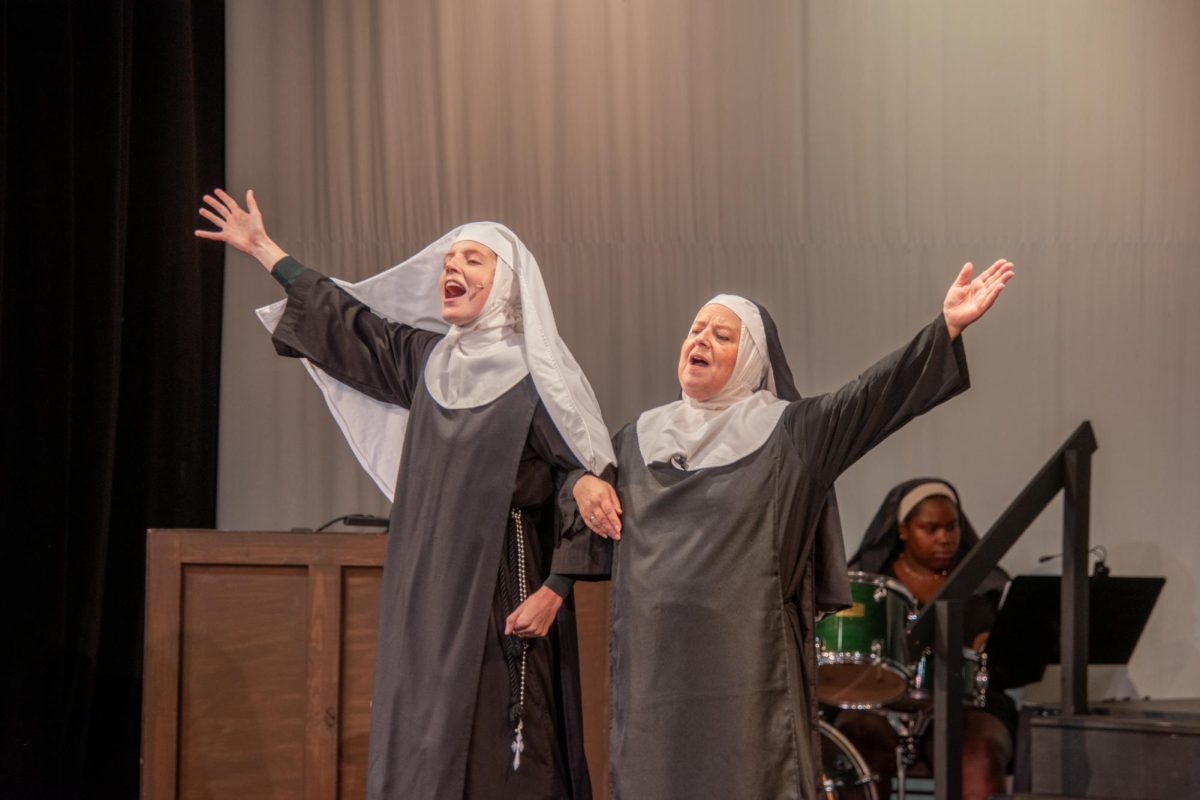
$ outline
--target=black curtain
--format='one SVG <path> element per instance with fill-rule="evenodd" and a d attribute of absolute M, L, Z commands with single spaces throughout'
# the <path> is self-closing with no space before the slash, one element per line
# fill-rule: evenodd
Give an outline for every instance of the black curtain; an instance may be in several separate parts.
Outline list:
<path fill-rule="evenodd" d="M 7 798 L 137 797 L 139 774 L 141 667 L 146 527 L 212 526 L 215 521 L 217 421 L 223 254 L 221 248 L 193 239 L 200 194 L 221 183 L 224 170 L 224 16 L 222 0 L 4 0 L 0 5 L 0 361 L 3 451 L 0 467 L 4 558 L 0 563 L 5 628 L 0 635 L 4 679 L 0 689 L 0 796 Z"/>

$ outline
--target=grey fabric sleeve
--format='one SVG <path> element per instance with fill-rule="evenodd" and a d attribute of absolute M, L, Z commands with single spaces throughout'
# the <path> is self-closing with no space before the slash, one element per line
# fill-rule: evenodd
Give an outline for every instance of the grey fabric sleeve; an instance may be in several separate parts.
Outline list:
<path fill-rule="evenodd" d="M 573 495 L 574 486 L 583 475 L 591 474 L 581 468 L 568 472 L 558 492 L 558 505 L 560 517 L 559 540 L 552 563 L 552 572 L 570 575 L 581 580 L 602 580 L 610 578 L 613 542 L 592 532 L 583 522 Z M 611 484 L 615 484 L 616 470 L 610 465 L 599 477 Z"/>
<path fill-rule="evenodd" d="M 611 567 L 611 542 L 593 533 L 579 520 L 571 491 L 581 475 L 587 474 L 557 429 L 544 406 L 539 403 L 532 420 L 529 442 L 541 458 L 552 466 L 560 476 L 557 500 L 559 519 L 556 544 L 551 561 L 551 577 L 575 580 L 600 580 L 608 578 Z M 615 480 L 615 469 L 606 470 L 610 483 Z M 552 590 L 565 597 L 564 593 L 551 585 Z"/>

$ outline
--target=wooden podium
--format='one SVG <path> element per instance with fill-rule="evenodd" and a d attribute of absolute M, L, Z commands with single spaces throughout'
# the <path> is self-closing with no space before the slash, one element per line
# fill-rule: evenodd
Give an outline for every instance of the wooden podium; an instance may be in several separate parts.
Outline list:
<path fill-rule="evenodd" d="M 357 800 L 365 795 L 368 732 L 379 594 L 386 540 L 385 534 L 242 532 L 199 530 L 152 530 L 148 532 L 142 743 L 142 797 L 151 800 L 206 798 L 292 798 Z M 607 584 L 578 584 L 576 590 L 584 699 L 585 741 L 596 797 L 607 796 Z"/>

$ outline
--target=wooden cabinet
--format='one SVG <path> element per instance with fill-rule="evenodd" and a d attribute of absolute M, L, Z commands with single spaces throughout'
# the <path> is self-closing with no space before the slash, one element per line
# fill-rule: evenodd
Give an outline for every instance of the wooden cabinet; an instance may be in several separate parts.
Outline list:
<path fill-rule="evenodd" d="M 192 530 L 151 530 L 147 542 L 147 595 L 143 706 L 142 795 L 149 800 L 219 798 L 363 798 L 379 592 L 386 539 L 384 534 L 235 532 Z M 579 614 L 586 745 L 597 797 L 607 795 L 606 699 L 607 695 L 607 584 L 578 585 L 576 600 Z"/>

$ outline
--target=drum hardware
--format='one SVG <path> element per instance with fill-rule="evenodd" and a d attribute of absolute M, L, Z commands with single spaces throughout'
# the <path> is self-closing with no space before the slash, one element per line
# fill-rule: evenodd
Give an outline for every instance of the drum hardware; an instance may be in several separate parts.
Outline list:
<path fill-rule="evenodd" d="M 983 708 L 986 703 L 986 695 L 988 690 L 989 680 L 987 661 L 987 654 L 984 652 L 978 652 L 979 668 L 975 676 L 975 698 L 974 705 L 978 708 Z"/>
<path fill-rule="evenodd" d="M 821 743 L 822 768 L 819 778 L 819 791 L 824 800 L 849 800 L 856 797 L 865 800 L 880 800 L 874 784 L 876 777 L 871 771 L 860 753 L 844 735 L 825 720 L 817 720 Z"/>
<path fill-rule="evenodd" d="M 927 647 L 917 658 L 909 658 L 907 630 L 918 618 L 916 598 L 901 583 L 885 576 L 853 571 L 849 573 L 853 606 L 817 621 L 818 698 L 825 704 L 851 710 L 873 710 L 884 713 L 899 737 L 895 753 L 899 800 L 905 800 L 908 770 L 921 759 L 919 744 L 932 722 L 933 650 Z M 821 736 L 833 744 L 833 766 L 823 753 L 823 769 L 818 789 L 827 800 L 843 799 L 847 790 L 861 789 L 870 800 L 877 798 L 873 777 L 859 753 L 845 737 L 821 719 Z M 963 703 L 981 708 L 985 705 L 989 679 L 986 654 L 963 647 L 962 660 Z"/>
<path fill-rule="evenodd" d="M 887 704 L 888 708 L 901 712 L 921 711 L 930 708 L 933 702 L 933 652 L 931 648 L 925 648 L 911 669 L 911 676 L 906 693 L 894 699 Z M 962 678 L 963 704 L 981 709 L 985 704 L 989 680 L 985 654 L 966 648 L 962 648 Z"/>
<path fill-rule="evenodd" d="M 921 759 L 917 745 L 931 721 L 931 716 L 926 710 L 913 713 L 888 714 L 888 719 L 900 738 L 896 748 L 897 784 L 897 800 L 906 800 L 907 771 Z"/>

